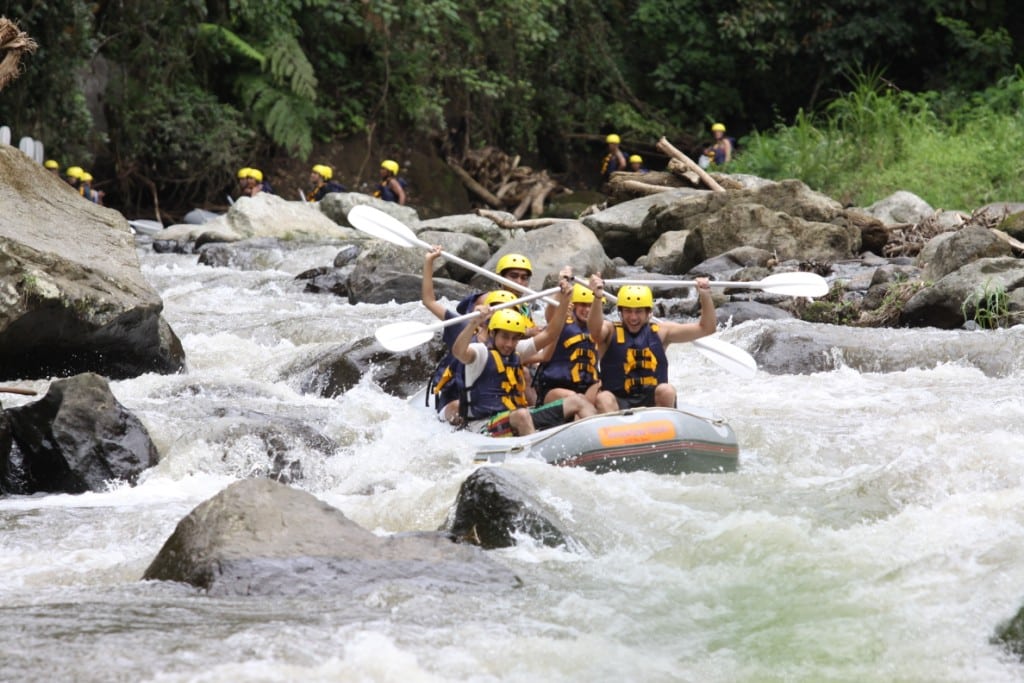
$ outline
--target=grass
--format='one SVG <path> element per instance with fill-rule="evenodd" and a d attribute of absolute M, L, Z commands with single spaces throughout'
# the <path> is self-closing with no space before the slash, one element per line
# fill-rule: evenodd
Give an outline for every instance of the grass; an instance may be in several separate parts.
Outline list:
<path fill-rule="evenodd" d="M 1019 69 L 993 87 L 965 101 L 935 93 L 906 93 L 893 88 L 878 72 L 852 76 L 853 89 L 817 114 L 800 112 L 793 123 L 742 138 L 740 152 L 728 169 L 734 173 L 750 173 L 771 179 L 798 178 L 812 188 L 844 202 L 864 207 L 901 189 L 915 193 L 936 208 L 970 211 L 993 201 L 1017 201 L 1024 176 L 1024 78 L 1024 70 Z"/>
<path fill-rule="evenodd" d="M 986 282 L 984 286 L 967 297 L 960 307 L 965 321 L 973 320 L 981 329 L 994 329 L 1008 326 L 1010 318 L 1008 293 L 1003 285 L 996 283 Z"/>

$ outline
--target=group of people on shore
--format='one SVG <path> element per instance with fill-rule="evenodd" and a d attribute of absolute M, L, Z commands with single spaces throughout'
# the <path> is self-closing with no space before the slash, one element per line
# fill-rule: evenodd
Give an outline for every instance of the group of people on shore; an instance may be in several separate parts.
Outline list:
<path fill-rule="evenodd" d="M 643 157 L 638 154 L 632 154 L 627 157 L 625 153 L 621 148 L 621 138 L 616 132 L 606 135 L 607 152 L 601 161 L 601 177 L 603 184 L 609 181 L 613 172 L 624 171 L 646 173 L 649 169 L 645 167 Z M 713 143 L 704 149 L 698 163 L 703 168 L 709 167 L 712 163 L 718 167 L 722 167 L 732 160 L 736 142 L 735 139 L 726 135 L 726 128 L 724 124 L 717 122 L 710 126 L 713 138 Z"/>
<path fill-rule="evenodd" d="M 64 172 L 63 179 L 84 198 L 94 203 L 102 205 L 105 192 L 93 188 L 93 175 L 79 166 L 70 166 Z M 58 178 L 62 178 L 59 162 L 53 159 L 49 159 L 44 162 L 44 167 Z"/>
<path fill-rule="evenodd" d="M 400 165 L 389 158 L 381 163 L 379 171 L 379 181 L 373 193 L 374 197 L 404 205 L 407 199 L 405 188 L 407 184 L 405 180 L 399 177 Z M 330 165 L 319 163 L 313 166 L 310 172 L 308 189 L 304 191 L 300 188 L 297 192 L 304 201 L 313 202 L 321 201 L 327 194 L 334 192 L 347 192 L 346 187 L 334 179 L 334 170 Z M 245 167 L 238 170 L 237 174 L 240 196 L 254 196 L 262 192 L 274 193 L 270 183 L 264 179 L 263 173 L 259 168 Z"/>
<path fill-rule="evenodd" d="M 489 292 L 476 292 L 459 302 L 454 313 L 440 304 L 433 293 L 433 269 L 442 252 L 437 245 L 424 258 L 421 303 L 442 321 L 473 311 L 478 316 L 469 322 L 445 327 L 443 339 L 449 351 L 435 371 L 428 386 L 428 401 L 432 395 L 439 417 L 454 425 L 467 426 L 496 436 L 528 434 L 596 414 L 643 406 L 675 407 L 677 390 L 668 381 L 666 346 L 714 334 L 717 319 L 707 278 L 696 279 L 701 312 L 698 322 L 682 323 L 653 320 L 653 292 L 647 286 L 621 286 L 616 297 L 620 321 L 606 320 L 603 303 L 607 297 L 600 274 L 591 275 L 587 287 L 575 282 L 571 267 L 560 270 L 558 302 L 546 305 L 544 326 L 534 323 L 528 305 L 509 307 L 520 295 L 510 287 Z M 526 289 L 532 276 L 532 263 L 522 254 L 505 254 L 494 267 L 497 275 Z"/>

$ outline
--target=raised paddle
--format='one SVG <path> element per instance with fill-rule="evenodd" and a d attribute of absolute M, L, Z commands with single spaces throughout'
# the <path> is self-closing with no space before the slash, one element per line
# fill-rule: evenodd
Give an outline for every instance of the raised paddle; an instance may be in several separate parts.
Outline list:
<path fill-rule="evenodd" d="M 400 246 L 432 249 L 431 245 L 418 238 L 410 228 L 393 217 L 369 205 L 357 205 L 350 210 L 347 219 L 353 227 L 374 237 Z M 715 343 L 695 344 L 709 359 L 730 371 L 740 375 L 749 377 L 752 369 L 756 371 L 756 362 L 744 351 L 737 347 L 730 353 L 726 347 L 732 346 L 726 342 L 717 339 Z M 470 270 L 520 291 L 530 294 L 534 291 L 516 282 L 502 277 L 470 262 L 461 259 L 442 251 L 442 255 Z"/>
<path fill-rule="evenodd" d="M 822 277 L 814 273 L 797 271 L 775 274 L 758 281 L 709 281 L 710 286 L 723 288 L 746 289 L 757 289 L 770 293 L 800 297 L 814 297 L 826 295 L 829 290 L 828 282 Z M 611 279 L 603 281 L 607 285 L 619 287 L 627 285 L 640 285 L 654 288 L 684 286 L 696 286 L 696 280 L 651 280 L 629 279 Z"/>
<path fill-rule="evenodd" d="M 388 351 L 397 352 L 405 351 L 430 341 L 438 330 L 478 317 L 480 313 L 474 312 L 452 318 L 432 324 L 426 324 L 414 321 L 400 322 L 386 325 L 376 330 L 375 337 L 380 344 Z M 492 306 L 491 310 L 498 310 L 512 307 L 551 295 L 559 291 L 558 286 L 550 289 L 539 292 L 510 301 Z"/>
<path fill-rule="evenodd" d="M 756 360 L 748 353 L 739 347 L 712 336 L 707 336 L 692 341 L 693 346 L 706 357 L 733 374 L 746 378 L 751 378 L 757 373 L 757 367 Z M 604 296 L 613 304 L 617 302 L 617 297 L 605 291 Z M 587 281 L 580 277 L 574 279 L 585 286 L 589 285 Z"/>
<path fill-rule="evenodd" d="M 418 238 L 410 228 L 397 219 L 386 213 L 368 205 L 357 205 L 350 210 L 347 216 L 348 222 L 357 229 L 379 239 L 401 246 L 410 247 L 420 247 L 428 250 L 434 248 L 430 244 Z M 447 259 L 477 273 L 492 279 L 523 294 L 531 294 L 535 291 L 519 283 L 491 272 L 473 263 L 460 258 L 443 250 L 441 254 Z"/>

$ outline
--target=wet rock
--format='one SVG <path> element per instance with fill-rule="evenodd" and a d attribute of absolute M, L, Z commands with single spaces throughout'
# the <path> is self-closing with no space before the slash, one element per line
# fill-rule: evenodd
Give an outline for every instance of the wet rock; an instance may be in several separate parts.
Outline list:
<path fill-rule="evenodd" d="M 660 235 L 646 255 L 636 262 L 651 272 L 669 274 L 679 274 L 688 272 L 691 268 L 705 260 L 705 256 L 702 238 L 699 232 L 682 230 L 667 232 Z"/>
<path fill-rule="evenodd" d="M 349 296 L 348 283 L 355 265 L 349 265 L 341 268 L 323 267 L 309 270 L 299 274 L 295 279 L 306 282 L 304 291 L 308 293 L 328 293 L 338 296 L 345 297 Z"/>
<path fill-rule="evenodd" d="M 348 210 L 357 205 L 368 205 L 392 216 L 411 228 L 415 229 L 419 223 L 419 218 L 415 208 L 381 200 L 370 195 L 356 192 L 346 192 L 344 193 L 332 193 L 324 197 L 317 205 L 318 210 L 325 216 L 340 226 L 351 227 L 347 220 Z"/>
<path fill-rule="evenodd" d="M 95 374 L 87 373 L 52 383 L 46 395 L 38 401 L 5 411 L 16 448 L 0 469 L 9 473 L 6 485 L 17 487 L 8 493 L 29 494 L 40 492 L 57 492 L 76 493 L 105 490 L 108 481 L 121 480 L 134 484 L 141 472 L 158 463 L 158 453 L 144 425 L 114 397 L 105 378 Z"/>
<path fill-rule="evenodd" d="M 333 264 L 335 268 L 340 268 L 352 264 L 357 258 L 362 249 L 357 245 L 350 244 L 342 248 L 335 257 Z"/>
<path fill-rule="evenodd" d="M 500 249 L 513 237 L 521 235 L 522 231 L 502 228 L 489 218 L 473 214 L 461 214 L 450 216 L 446 216 L 422 221 L 418 227 L 420 239 L 432 244 L 435 243 L 424 233 L 450 233 L 466 235 L 482 240 L 487 246 L 489 253 Z M 498 211 L 498 217 L 513 221 L 517 220 L 513 214 Z M 486 261 L 486 257 L 479 262 Z"/>
<path fill-rule="evenodd" d="M 491 253 L 488 243 L 481 238 L 466 234 L 428 230 L 420 233 L 418 237 L 428 244 L 441 246 L 443 250 L 474 265 L 481 266 L 486 263 Z M 434 273 L 462 282 L 468 282 L 476 272 L 443 257 L 434 262 L 437 267 Z"/>
<path fill-rule="evenodd" d="M 483 268 L 492 272 L 501 256 L 507 253 L 521 253 L 529 258 L 533 267 L 531 286 L 538 289 L 545 287 L 547 282 L 555 282 L 558 273 L 564 265 L 569 264 L 577 274 L 587 274 L 600 271 L 609 276 L 614 274 L 613 267 L 601 244 L 590 229 L 578 221 L 563 221 L 549 226 L 528 231 L 520 237 L 510 241 L 487 261 Z M 494 281 L 477 274 L 469 284 L 480 290 L 494 289 Z"/>
<path fill-rule="evenodd" d="M 14 148 L 0 144 L 0 254 L 0 378 L 51 377 L 93 371 L 115 378 L 133 377 L 148 372 L 172 373 L 184 368 L 185 356 L 179 341 L 161 316 L 163 302 L 141 273 L 132 232 L 122 214 L 84 200 L 67 185 Z"/>
<path fill-rule="evenodd" d="M 1024 309 L 1024 260 L 1008 257 L 985 258 L 965 265 L 918 292 L 905 304 L 900 319 L 901 324 L 913 327 L 936 327 L 946 329 L 955 329 L 974 318 L 980 302 L 984 302 L 988 295 L 1003 291 L 1007 296 L 1006 312 L 1018 317 Z"/>
<path fill-rule="evenodd" d="M 313 393 L 330 398 L 339 396 L 354 386 L 366 375 L 371 375 L 374 382 L 389 394 L 403 398 L 414 394 L 424 386 L 444 353 L 444 348 L 439 336 L 432 341 L 401 353 L 387 352 L 374 338 L 365 338 L 344 346 L 338 347 L 327 352 L 301 367 L 294 367 L 286 371 L 285 375 L 299 375 L 300 390 L 305 393 Z"/>
<path fill-rule="evenodd" d="M 203 503 L 182 519 L 143 575 L 143 579 L 183 582 L 203 589 L 211 595 L 287 596 L 337 594 L 358 598 L 391 586 L 402 586 L 420 592 L 510 589 L 522 583 L 512 572 L 487 557 L 479 548 L 453 543 L 441 533 L 421 533 L 379 537 L 349 520 L 343 513 L 307 493 L 266 479 L 238 481 Z"/>
<path fill-rule="evenodd" d="M 733 301 L 721 305 L 716 308 L 717 317 L 719 322 L 735 325 L 751 320 L 768 319 L 772 320 L 792 318 L 792 313 L 772 305 L 754 301 Z"/>
<path fill-rule="evenodd" d="M 464 543 L 470 543 L 488 549 L 508 547 L 516 544 L 515 536 L 520 533 L 551 547 L 578 546 L 577 542 L 555 521 L 556 517 L 532 492 L 536 487 L 509 470 L 492 467 L 484 467 L 478 469 L 465 480 L 460 488 L 454 507 L 442 529 Z"/>
<path fill-rule="evenodd" d="M 938 280 L 965 265 L 981 258 L 990 258 L 1013 255 L 1009 244 L 998 238 L 992 230 L 976 225 L 970 225 L 952 233 L 944 233 L 930 240 L 935 242 L 934 247 L 925 246 L 920 259 L 924 267 L 922 276 L 927 280 Z"/>

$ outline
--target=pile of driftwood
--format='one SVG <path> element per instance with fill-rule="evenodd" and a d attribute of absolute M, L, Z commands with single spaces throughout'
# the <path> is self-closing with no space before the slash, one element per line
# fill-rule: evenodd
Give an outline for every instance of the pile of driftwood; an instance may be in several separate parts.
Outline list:
<path fill-rule="evenodd" d="M 21 30 L 16 23 L 4 17 L 0 17 L 0 91 L 20 73 L 20 61 L 23 55 L 35 52 L 37 45 L 34 40 Z"/>
<path fill-rule="evenodd" d="M 545 201 L 554 192 L 569 192 L 543 170 L 537 171 L 527 166 L 519 166 L 520 156 L 511 157 L 493 146 L 467 152 L 461 163 L 449 157 L 448 164 L 467 188 L 493 209 L 511 212 L 518 220 L 527 215 L 534 217 L 539 216 L 543 213 Z"/>
<path fill-rule="evenodd" d="M 665 171 L 652 171 L 645 173 L 623 172 L 613 173 L 606 187 L 611 203 L 617 203 L 638 197 L 653 194 L 680 187 L 703 188 L 718 192 L 725 191 L 725 187 L 691 159 L 671 144 L 666 138 L 662 137 L 656 144 L 656 150 L 670 158 Z"/>

